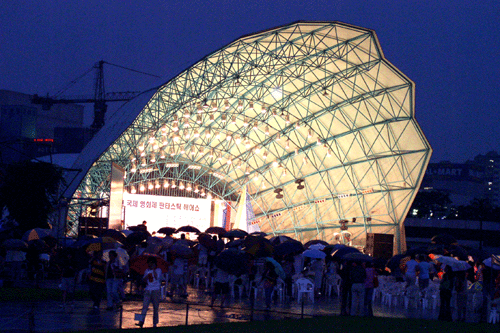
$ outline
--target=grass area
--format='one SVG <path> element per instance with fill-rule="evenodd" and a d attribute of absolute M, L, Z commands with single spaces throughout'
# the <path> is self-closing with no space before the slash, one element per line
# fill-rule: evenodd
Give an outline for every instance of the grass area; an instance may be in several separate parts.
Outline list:
<path fill-rule="evenodd" d="M 62 301 L 62 291 L 58 289 L 26 287 L 5 287 L 0 289 L 0 302 L 15 301 L 42 301 L 51 300 Z M 79 300 L 86 300 L 90 299 L 88 292 L 86 291 L 77 290 L 74 295 L 69 297 L 72 299 Z"/>
<path fill-rule="evenodd" d="M 335 316 L 331 317 L 320 317 L 298 320 L 278 320 L 258 321 L 242 323 L 230 323 L 203 325 L 197 325 L 153 328 L 133 329 L 126 329 L 127 332 L 157 332 L 180 333 L 197 333 L 201 332 L 208 333 L 214 332 L 221 333 L 248 333 L 252 332 L 267 333 L 280 333 L 301 332 L 305 333 L 326 332 L 332 333 L 359 332 L 381 333 L 394 332 L 400 333 L 431 332 L 489 332 L 498 331 L 499 325 L 488 324 L 484 323 L 455 323 L 427 320 L 396 318 L 387 318 L 375 317 L 371 318 L 355 317 L 342 317 Z M 102 333 L 123 333 L 124 329 L 94 330 L 91 332 Z M 87 331 L 74 331 L 82 333 Z"/>

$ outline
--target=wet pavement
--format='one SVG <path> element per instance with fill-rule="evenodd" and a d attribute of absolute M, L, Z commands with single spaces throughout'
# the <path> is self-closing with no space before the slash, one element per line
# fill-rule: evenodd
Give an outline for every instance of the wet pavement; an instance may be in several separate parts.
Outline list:
<path fill-rule="evenodd" d="M 286 299 L 282 302 L 276 302 L 267 312 L 262 298 L 258 298 L 253 306 L 251 301 L 248 297 L 230 299 L 229 303 L 223 309 L 219 305 L 221 300 L 216 300 L 216 306 L 210 307 L 210 297 L 207 292 L 188 287 L 188 298 L 177 297 L 167 298 L 160 303 L 159 326 L 171 326 L 214 323 L 223 322 L 241 322 L 253 320 L 282 319 L 298 319 L 302 317 L 339 315 L 340 311 L 339 300 L 336 296 L 329 297 L 323 296 L 316 298 L 314 303 L 298 304 L 296 300 Z M 111 311 L 105 309 L 105 300 L 101 304 L 100 311 L 95 311 L 90 300 L 76 301 L 63 307 L 61 303 L 56 301 L 30 302 L 5 302 L 0 304 L 0 332 L 66 332 L 76 330 L 88 330 L 104 328 L 131 328 L 135 327 L 134 315 L 141 312 L 142 302 L 140 296 L 129 300 L 124 301 L 122 309 Z M 381 301 L 377 299 L 373 307 L 375 316 L 386 317 L 437 319 L 438 309 L 405 309 L 403 305 L 395 306 L 382 305 Z M 151 304 L 143 327 L 152 327 L 152 306 Z"/>

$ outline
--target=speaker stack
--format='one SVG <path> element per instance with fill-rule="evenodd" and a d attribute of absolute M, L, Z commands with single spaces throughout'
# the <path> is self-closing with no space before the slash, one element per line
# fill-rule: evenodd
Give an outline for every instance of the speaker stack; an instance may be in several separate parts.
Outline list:
<path fill-rule="evenodd" d="M 393 251 L 394 235 L 390 234 L 367 233 L 366 242 L 365 252 L 375 258 L 381 258 L 388 259 L 393 256 Z"/>

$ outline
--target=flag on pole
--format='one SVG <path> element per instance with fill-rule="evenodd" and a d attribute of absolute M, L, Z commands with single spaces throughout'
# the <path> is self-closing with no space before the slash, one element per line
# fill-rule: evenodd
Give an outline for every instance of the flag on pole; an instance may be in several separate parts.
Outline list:
<path fill-rule="evenodd" d="M 250 196 L 247 191 L 245 186 L 243 190 L 239 200 L 236 218 L 235 224 L 234 228 L 240 229 L 248 232 L 249 233 L 260 231 L 260 227 L 257 223 L 253 224 L 251 223 L 255 218 L 255 214 L 254 214 Z"/>

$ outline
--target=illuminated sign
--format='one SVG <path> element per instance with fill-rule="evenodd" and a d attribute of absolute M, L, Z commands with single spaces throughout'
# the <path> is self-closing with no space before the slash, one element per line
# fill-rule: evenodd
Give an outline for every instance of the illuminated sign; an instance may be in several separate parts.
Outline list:
<path fill-rule="evenodd" d="M 152 232 L 166 226 L 176 228 L 187 225 L 193 226 L 203 231 L 210 226 L 210 212 L 211 204 L 210 200 L 190 198 L 132 194 L 124 193 L 123 198 L 123 204 L 125 212 L 125 223 L 126 227 L 138 225 L 147 220 L 148 231 Z"/>

